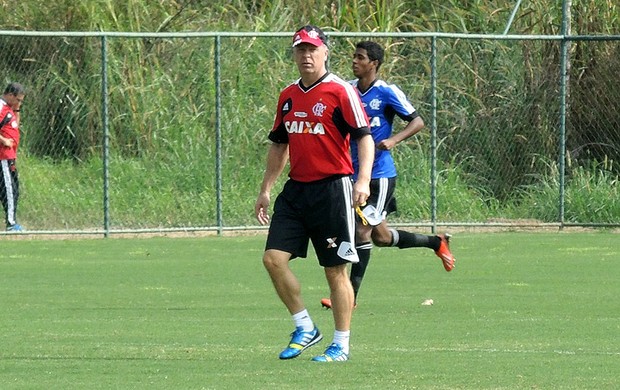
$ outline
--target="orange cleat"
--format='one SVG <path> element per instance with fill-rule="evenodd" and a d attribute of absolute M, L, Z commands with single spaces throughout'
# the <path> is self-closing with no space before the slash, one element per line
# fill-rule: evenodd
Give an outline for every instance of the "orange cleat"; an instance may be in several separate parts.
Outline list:
<path fill-rule="evenodd" d="M 440 238 L 441 242 L 439 249 L 435 251 L 435 254 L 442 260 L 445 270 L 449 272 L 455 267 L 456 260 L 452 254 L 449 248 L 449 242 L 451 235 L 447 233 L 438 235 L 436 236 Z"/>

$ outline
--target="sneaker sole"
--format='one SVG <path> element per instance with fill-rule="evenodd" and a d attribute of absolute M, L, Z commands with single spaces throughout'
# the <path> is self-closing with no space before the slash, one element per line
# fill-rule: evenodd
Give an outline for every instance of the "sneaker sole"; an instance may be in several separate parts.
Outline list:
<path fill-rule="evenodd" d="M 329 363 L 336 362 L 334 363 L 341 362 L 345 362 L 349 360 L 349 359 L 348 355 L 342 358 L 333 359 L 322 355 L 310 359 L 314 362 L 325 363 Z"/>

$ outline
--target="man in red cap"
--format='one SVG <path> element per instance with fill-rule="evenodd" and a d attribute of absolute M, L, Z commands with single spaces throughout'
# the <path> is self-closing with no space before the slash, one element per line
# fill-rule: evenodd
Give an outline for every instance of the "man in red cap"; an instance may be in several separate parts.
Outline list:
<path fill-rule="evenodd" d="M 319 264 L 323 267 L 330 291 L 335 328 L 333 340 L 322 355 L 313 357 L 314 362 L 348 361 L 351 319 L 353 308 L 353 292 L 347 271 L 347 264 L 359 262 L 354 240 L 355 218 L 354 208 L 365 203 L 369 195 L 369 185 L 374 153 L 374 147 L 367 118 L 358 95 L 353 86 L 328 71 L 326 63 L 329 53 L 326 36 L 317 26 L 307 25 L 296 31 L 293 37 L 293 57 L 301 77 L 280 92 L 274 125 L 268 137 L 272 143 L 268 151 L 266 168 L 255 206 L 255 215 L 262 225 L 269 223 L 270 192 L 288 160 L 290 164 L 289 179 L 276 199 L 263 257 L 263 262 L 278 295 L 292 316 L 296 328 L 288 345 L 280 354 L 280 359 L 296 358 L 307 348 L 319 342 L 323 338 L 306 309 L 302 299 L 300 283 L 289 267 L 289 260 L 307 256 L 308 244 L 311 239 Z M 349 151 L 351 139 L 357 143 L 359 163 L 357 181 L 352 181 L 353 167 Z"/>

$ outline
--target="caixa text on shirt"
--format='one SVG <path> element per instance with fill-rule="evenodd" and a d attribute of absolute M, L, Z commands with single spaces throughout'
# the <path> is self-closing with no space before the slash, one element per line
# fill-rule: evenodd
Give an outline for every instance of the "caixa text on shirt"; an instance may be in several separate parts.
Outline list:
<path fill-rule="evenodd" d="M 321 122 L 316 123 L 305 121 L 284 121 L 285 127 L 288 133 L 304 133 L 324 135 L 325 134 L 325 130 Z"/>

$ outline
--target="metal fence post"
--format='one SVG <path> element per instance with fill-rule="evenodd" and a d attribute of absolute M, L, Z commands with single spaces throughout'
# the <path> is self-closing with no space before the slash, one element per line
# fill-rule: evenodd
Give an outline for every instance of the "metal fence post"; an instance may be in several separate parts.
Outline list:
<path fill-rule="evenodd" d="M 222 142 L 221 127 L 221 89 L 220 80 L 221 76 L 220 61 L 221 38 L 219 35 L 215 37 L 214 46 L 214 58 L 215 88 L 216 124 L 215 122 L 216 130 L 216 180 L 217 218 L 218 234 L 222 235 L 223 231 L 222 200 L 222 179 L 221 146 Z"/>
<path fill-rule="evenodd" d="M 437 37 L 433 36 L 431 39 L 431 173 L 431 211 L 432 233 L 436 233 L 437 213 L 437 130 L 437 50 Z"/>
<path fill-rule="evenodd" d="M 560 120 L 559 159 L 559 211 L 558 219 L 560 231 L 564 227 L 565 209 L 565 185 L 566 155 L 566 119 L 567 107 L 566 109 L 569 77 L 569 45 L 570 41 L 566 38 L 570 32 L 570 26 L 569 22 L 570 16 L 570 0 L 563 0 L 562 28 L 561 55 L 560 100 Z"/>
<path fill-rule="evenodd" d="M 108 106 L 108 88 L 107 65 L 107 39 L 104 34 L 101 38 L 101 59 L 102 85 L 101 90 L 102 98 L 102 116 L 103 138 L 102 154 L 103 162 L 103 205 L 104 219 L 103 223 L 104 231 L 104 237 L 108 237 L 110 229 L 109 202 L 109 129 Z"/>

